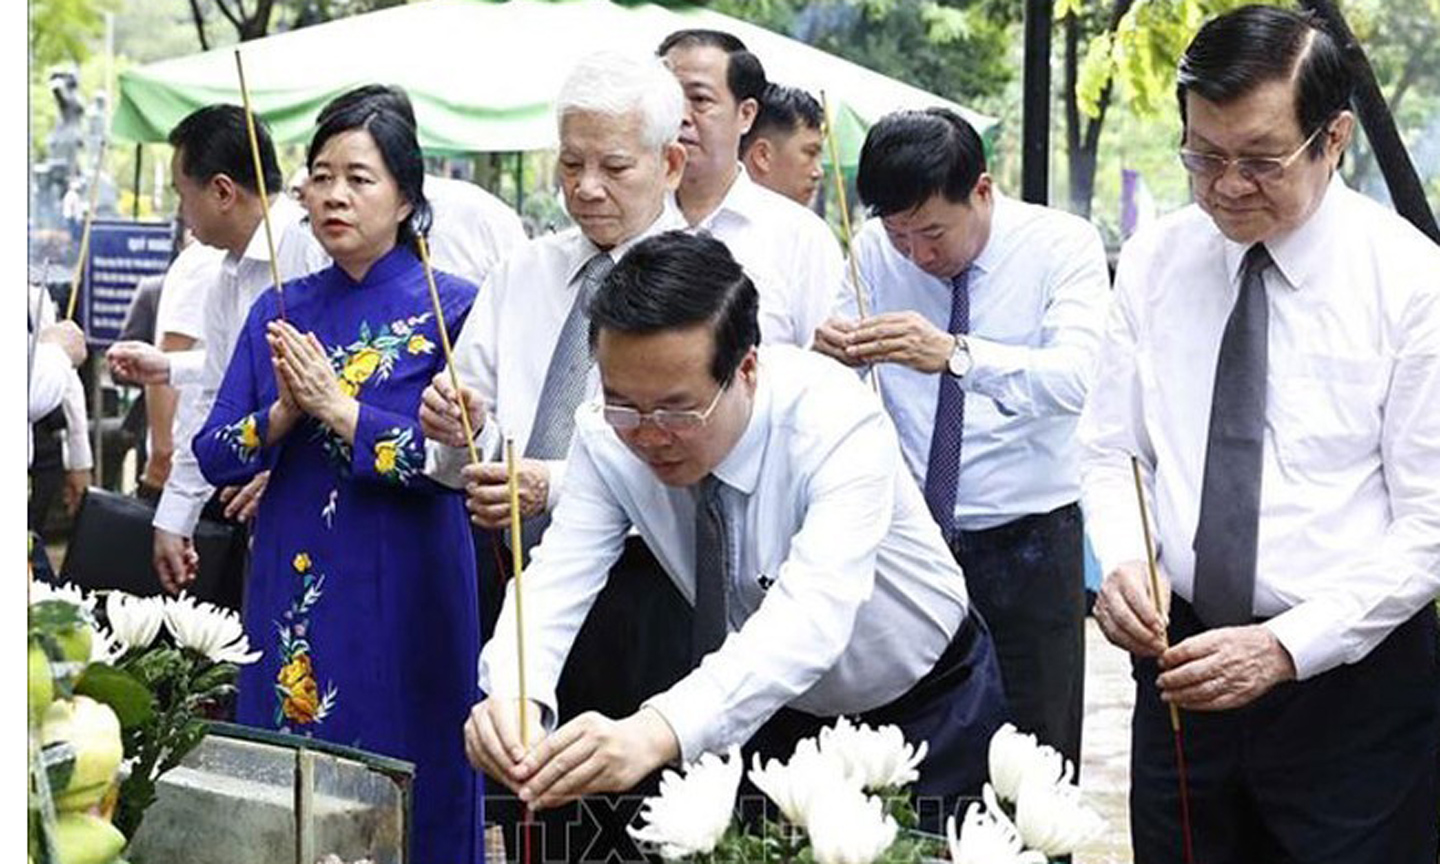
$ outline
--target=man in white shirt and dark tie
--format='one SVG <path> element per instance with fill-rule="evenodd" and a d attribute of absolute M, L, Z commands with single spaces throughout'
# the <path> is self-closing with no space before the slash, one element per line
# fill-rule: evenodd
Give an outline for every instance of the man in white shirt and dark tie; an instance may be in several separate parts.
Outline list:
<path fill-rule="evenodd" d="M 1440 249 L 1391 211 L 1347 188 L 1336 172 L 1353 131 L 1351 66 L 1336 40 L 1305 16 L 1273 7 L 1250 5 L 1203 25 L 1181 60 L 1177 80 L 1184 136 L 1180 152 L 1197 202 L 1137 234 L 1122 252 L 1100 368 L 1081 426 L 1084 504 L 1106 578 L 1094 614 L 1109 640 L 1133 654 L 1137 691 L 1133 730 L 1131 821 L 1137 863 L 1181 861 L 1178 779 L 1167 707 L 1181 708 L 1195 860 L 1215 864 L 1258 861 L 1431 862 L 1437 858 L 1437 756 L 1440 752 L 1440 684 L 1435 603 L 1440 581 Z M 1155 531 L 1161 586 L 1158 606 L 1147 589 L 1146 554 L 1129 462 L 1138 456 Z"/>
<path fill-rule="evenodd" d="M 853 292 L 845 292 L 838 315 L 817 332 L 815 348 L 850 365 L 868 364 L 900 433 L 906 461 L 966 577 L 972 599 L 993 632 L 1015 723 L 1079 764 L 1084 682 L 1084 542 L 1079 507 L 1079 468 L 1073 436 L 1092 375 L 1109 292 L 1105 252 L 1095 227 L 1070 214 L 1009 199 L 993 187 L 978 134 L 966 121 L 946 109 L 888 114 L 871 128 L 861 152 L 856 189 L 874 217 L 859 231 L 852 249 L 868 294 L 866 320 L 858 318 Z"/>
<path fill-rule="evenodd" d="M 902 461 L 893 426 L 873 394 L 848 370 L 792 346 L 760 347 L 756 288 L 721 243 L 710 237 L 671 232 L 639 242 L 615 267 L 592 304 L 589 340 L 600 368 L 604 401 L 578 411 L 564 497 L 524 579 L 531 746 L 520 743 L 514 589 L 480 661 L 480 684 L 489 697 L 474 708 L 465 730 L 470 759 L 538 809 L 593 792 L 628 790 L 661 766 L 747 742 L 754 750 L 786 757 L 799 737 L 841 714 L 900 726 L 910 741 L 930 744 L 916 787 L 926 822 L 936 828 L 959 796 L 976 794 L 985 777 L 988 737 L 1004 718 L 1003 700 L 990 637 L 969 608 L 964 582 Z M 581 624 L 633 526 L 694 609 L 687 675 L 621 719 L 590 712 L 555 728 L 555 683 Z"/>

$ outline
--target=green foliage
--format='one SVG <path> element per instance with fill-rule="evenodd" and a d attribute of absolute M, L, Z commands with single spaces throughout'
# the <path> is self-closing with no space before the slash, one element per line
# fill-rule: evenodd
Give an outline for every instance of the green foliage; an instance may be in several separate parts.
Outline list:
<path fill-rule="evenodd" d="M 107 705 L 113 710 L 123 729 L 134 728 L 148 721 L 154 713 L 154 699 L 149 690 L 131 675 L 106 664 L 92 663 L 86 667 L 75 687 L 75 692 Z"/>
<path fill-rule="evenodd" d="M 115 11 L 118 6 L 117 0 L 30 0 L 29 45 L 32 66 L 44 67 L 67 62 L 81 63 L 88 56 L 90 48 L 89 41 L 103 34 L 104 24 L 103 12 Z"/>

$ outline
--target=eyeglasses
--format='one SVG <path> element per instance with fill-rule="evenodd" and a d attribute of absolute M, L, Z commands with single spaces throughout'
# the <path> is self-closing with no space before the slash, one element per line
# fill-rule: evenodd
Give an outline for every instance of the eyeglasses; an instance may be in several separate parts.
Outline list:
<path fill-rule="evenodd" d="M 618 431 L 631 431 L 639 428 L 643 422 L 648 422 L 660 429 L 671 432 L 681 432 L 692 431 L 705 425 L 718 404 L 721 395 L 728 389 L 728 385 L 719 388 L 708 407 L 703 411 L 686 410 L 680 411 L 661 409 L 644 413 L 628 407 L 614 406 L 607 404 L 603 406 L 603 417 L 606 423 Z"/>
<path fill-rule="evenodd" d="M 1208 179 L 1215 179 L 1224 175 L 1232 164 L 1236 166 L 1238 172 L 1243 179 L 1250 182 L 1265 182 L 1278 180 L 1286 170 L 1327 126 L 1321 125 L 1294 152 L 1284 157 L 1227 157 L 1216 154 L 1181 148 L 1179 154 L 1182 164 L 1191 174 Z"/>

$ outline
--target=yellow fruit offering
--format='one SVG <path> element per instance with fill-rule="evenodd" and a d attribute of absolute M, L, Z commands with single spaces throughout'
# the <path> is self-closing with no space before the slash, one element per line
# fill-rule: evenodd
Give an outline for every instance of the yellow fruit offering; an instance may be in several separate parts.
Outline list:
<path fill-rule="evenodd" d="M 107 864 L 120 854 L 125 844 L 125 836 L 108 821 L 88 814 L 62 813 L 57 818 L 55 840 L 60 864 Z"/>
<path fill-rule="evenodd" d="M 42 647 L 36 641 L 29 644 L 27 681 L 28 685 L 28 702 L 30 722 L 37 725 L 54 699 L 54 682 L 49 663 Z"/>
<path fill-rule="evenodd" d="M 65 788 L 52 790 L 57 809 L 66 812 L 82 811 L 99 803 L 113 781 L 123 755 L 120 723 L 110 707 L 84 696 L 78 696 L 73 699 L 56 701 L 46 711 L 42 725 L 42 744 L 69 742 L 77 753 L 74 769 Z"/>

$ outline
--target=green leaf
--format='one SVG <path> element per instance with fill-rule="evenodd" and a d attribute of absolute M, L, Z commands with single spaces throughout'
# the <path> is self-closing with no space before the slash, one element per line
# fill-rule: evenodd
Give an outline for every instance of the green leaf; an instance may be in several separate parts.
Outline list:
<path fill-rule="evenodd" d="M 65 600 L 46 600 L 29 606 L 29 629 L 32 634 L 44 633 L 51 634 L 82 626 L 88 623 L 82 608 Z"/>
<path fill-rule="evenodd" d="M 1106 32 L 1093 37 L 1088 44 L 1085 56 L 1080 62 L 1077 76 L 1076 93 L 1077 103 L 1082 113 L 1089 117 L 1098 117 L 1100 98 L 1114 71 L 1113 50 L 1113 40 L 1110 33 Z"/>
<path fill-rule="evenodd" d="M 67 787 L 74 770 L 77 758 L 76 750 L 73 744 L 67 741 L 58 741 L 45 746 L 41 752 L 41 761 L 44 766 L 50 790 L 63 790 Z"/>
<path fill-rule="evenodd" d="M 1063 19 L 1072 14 L 1079 16 L 1083 11 L 1084 0 L 1055 0 L 1055 4 L 1053 16 L 1056 22 L 1062 21 Z"/>
<path fill-rule="evenodd" d="M 147 722 L 154 713 L 154 698 L 148 689 L 134 677 L 109 665 L 96 663 L 88 666 L 76 685 L 76 692 L 90 697 L 109 706 L 115 713 L 123 728 L 131 728 Z"/>
<path fill-rule="evenodd" d="M 971 29 L 970 22 L 962 10 L 942 5 L 937 2 L 926 2 L 921 7 L 921 17 L 926 26 L 928 40 L 937 45 L 944 45 L 967 39 L 970 35 Z"/>

